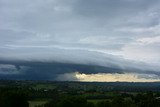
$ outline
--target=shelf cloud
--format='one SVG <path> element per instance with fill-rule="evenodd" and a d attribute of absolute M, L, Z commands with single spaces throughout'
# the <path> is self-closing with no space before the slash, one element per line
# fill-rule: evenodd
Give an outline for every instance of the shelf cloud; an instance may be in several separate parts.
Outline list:
<path fill-rule="evenodd" d="M 11 0 L 0 0 L 0 74 L 0 78 L 15 79 L 35 79 L 54 80 L 59 76 L 77 72 L 87 75 L 86 77 L 89 78 L 88 75 L 96 76 L 102 73 L 121 75 L 135 74 L 140 75 L 142 73 L 146 80 L 150 75 L 158 78 L 160 75 L 160 22 L 160 0 L 100 0 L 48 0 Z M 72 76 L 72 80 L 78 79 Z M 33 77 L 37 74 L 37 78 Z"/>

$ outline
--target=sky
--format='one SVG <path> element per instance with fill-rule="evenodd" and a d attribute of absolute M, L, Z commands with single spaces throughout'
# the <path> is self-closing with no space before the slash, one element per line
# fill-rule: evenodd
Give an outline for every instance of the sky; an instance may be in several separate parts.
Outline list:
<path fill-rule="evenodd" d="M 118 81 L 141 82 L 160 81 L 160 0 L 0 0 L 0 79 L 23 79 L 46 80 L 71 81 L 101 81 L 105 82 L 112 81 Z"/>

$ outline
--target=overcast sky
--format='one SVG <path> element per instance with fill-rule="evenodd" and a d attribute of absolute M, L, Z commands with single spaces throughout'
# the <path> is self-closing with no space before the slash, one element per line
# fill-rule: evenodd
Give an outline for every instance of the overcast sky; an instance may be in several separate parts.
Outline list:
<path fill-rule="evenodd" d="M 123 69 L 123 73 L 134 73 L 154 75 L 159 75 L 160 71 L 160 0 L 0 0 L 0 60 L 7 61 L 27 61 L 32 62 L 36 61 L 41 62 L 56 62 L 76 64 L 91 65 L 107 67 L 117 67 Z M 17 71 L 16 66 L 11 64 L 7 65 L 0 63 L 0 74 L 3 75 L 18 73 L 22 71 Z M 3 69 L 7 69 L 7 72 Z"/>

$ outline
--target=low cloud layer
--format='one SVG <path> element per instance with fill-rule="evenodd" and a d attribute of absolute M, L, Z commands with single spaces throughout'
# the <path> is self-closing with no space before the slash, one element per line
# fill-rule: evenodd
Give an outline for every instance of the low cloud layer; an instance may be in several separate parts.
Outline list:
<path fill-rule="evenodd" d="M 159 76 L 160 70 L 160 29 L 159 31 L 160 23 L 160 0 L 100 0 L 49 0 L 8 0 L 0 0 L 0 73 L 0 78 L 11 78 L 13 74 L 15 78 L 27 78 L 31 79 L 34 74 L 39 75 L 38 79 L 54 79 L 57 75 L 62 74 L 79 71 L 81 73 L 91 74 L 100 73 L 136 73 L 140 74 L 155 75 Z M 54 66 L 55 63 L 65 65 L 63 68 Z M 37 68 L 40 66 L 43 71 Z M 46 70 L 50 65 L 50 69 Z M 54 76 L 49 76 L 51 74 Z"/>
<path fill-rule="evenodd" d="M 95 81 L 104 82 L 160 82 L 160 77 L 156 75 L 150 74 L 152 75 L 145 74 L 129 73 L 122 74 L 114 73 L 103 73 L 91 74 L 87 74 L 76 72 L 72 73 L 68 73 L 62 74 L 57 76 L 56 80 L 59 81 L 76 81 L 91 82 L 97 82 Z"/>

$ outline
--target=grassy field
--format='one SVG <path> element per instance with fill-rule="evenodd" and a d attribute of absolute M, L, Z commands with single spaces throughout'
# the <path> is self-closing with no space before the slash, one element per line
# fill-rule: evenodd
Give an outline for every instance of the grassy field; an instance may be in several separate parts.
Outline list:
<path fill-rule="evenodd" d="M 43 84 L 37 84 L 32 87 L 35 89 L 45 89 L 52 90 L 56 88 L 56 86 L 55 85 Z"/>
<path fill-rule="evenodd" d="M 87 100 L 87 102 L 91 102 L 95 104 L 98 102 L 102 101 L 106 101 L 106 99 L 89 99 L 91 100 Z"/>
<path fill-rule="evenodd" d="M 36 106 L 45 104 L 47 101 L 29 101 L 29 107 L 35 107 Z"/>

